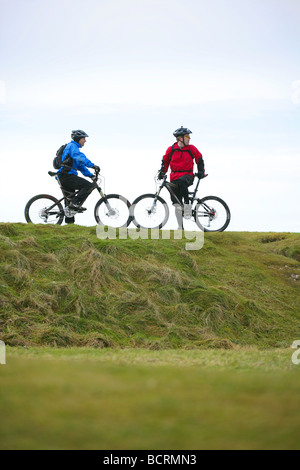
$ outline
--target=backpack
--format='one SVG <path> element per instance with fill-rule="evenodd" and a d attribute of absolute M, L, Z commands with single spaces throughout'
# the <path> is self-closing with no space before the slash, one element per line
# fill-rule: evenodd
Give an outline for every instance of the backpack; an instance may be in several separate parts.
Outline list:
<path fill-rule="evenodd" d="M 172 145 L 172 149 L 169 159 L 169 163 L 170 165 L 171 161 L 173 155 L 175 151 L 181 151 L 181 149 L 176 149 L 175 150 L 174 145 Z M 195 158 L 190 149 L 190 148 L 187 150 L 185 150 L 189 153 L 193 160 L 195 159 Z M 183 171 L 172 171 L 176 173 L 180 173 Z M 185 169 L 184 171 L 186 171 Z"/>
<path fill-rule="evenodd" d="M 174 146 L 175 145 L 172 145 L 172 149 L 169 160 L 169 164 L 170 164 L 172 157 L 175 151 L 182 151 L 182 150 L 178 148 L 179 149 L 175 149 Z M 190 149 L 190 148 L 186 151 L 189 153 L 193 160 L 195 159 L 195 158 Z"/>
<path fill-rule="evenodd" d="M 58 170 L 59 169 L 63 166 L 63 167 L 67 167 L 71 168 L 72 166 L 72 159 L 68 154 L 66 157 L 63 163 L 62 160 L 62 156 L 67 144 L 64 144 L 58 149 L 56 153 L 56 157 L 53 160 L 53 167 Z"/>

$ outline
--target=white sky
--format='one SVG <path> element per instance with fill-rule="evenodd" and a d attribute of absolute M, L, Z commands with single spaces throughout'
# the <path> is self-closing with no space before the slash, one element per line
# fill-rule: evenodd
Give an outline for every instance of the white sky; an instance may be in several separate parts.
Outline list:
<path fill-rule="evenodd" d="M 223 198 L 231 208 L 232 220 L 228 230 L 255 231 L 284 231 L 299 232 L 300 224 L 299 194 L 300 40 L 300 0 L 292 0 L 108 0 L 0 0 L 0 123 L 2 159 L 0 221 L 24 222 L 24 206 L 29 198 L 42 192 L 59 196 L 58 184 L 48 176 L 56 150 L 61 144 L 69 142 L 71 129 L 84 129 L 90 136 L 83 150 L 87 157 L 100 166 L 105 177 L 106 193 L 121 193 L 131 201 L 144 192 L 155 192 L 154 178 L 166 148 L 174 142 L 173 131 L 182 125 L 193 129 L 192 142 L 203 154 L 208 177 L 200 184 L 200 196 L 215 194 Z M 93 209 L 99 195 L 94 192 L 86 204 L 87 213 L 77 217 L 77 224 L 94 225 Z M 166 192 L 161 195 L 169 202 L 169 196 Z"/>

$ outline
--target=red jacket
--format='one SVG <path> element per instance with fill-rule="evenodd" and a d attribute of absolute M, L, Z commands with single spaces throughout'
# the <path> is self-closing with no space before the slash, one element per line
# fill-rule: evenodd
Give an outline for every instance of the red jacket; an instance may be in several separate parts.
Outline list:
<path fill-rule="evenodd" d="M 166 153 L 163 157 L 164 168 L 164 172 L 167 173 L 170 164 L 171 172 L 170 177 L 170 181 L 175 180 L 184 175 L 188 174 L 193 176 L 194 160 L 199 170 L 204 170 L 204 164 L 203 160 L 202 155 L 195 146 L 191 145 L 185 146 L 181 150 L 176 142 L 173 146 L 168 147 Z M 191 153 L 193 156 L 192 158 Z"/>

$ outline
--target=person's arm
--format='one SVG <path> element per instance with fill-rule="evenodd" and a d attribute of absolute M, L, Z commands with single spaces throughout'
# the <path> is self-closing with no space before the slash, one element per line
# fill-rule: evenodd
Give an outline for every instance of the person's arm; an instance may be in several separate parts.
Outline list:
<path fill-rule="evenodd" d="M 205 167 L 203 157 L 201 153 L 199 151 L 195 146 L 190 146 L 192 152 L 195 158 L 195 161 L 197 165 L 198 172 L 198 176 L 203 176 L 205 173 Z"/>
<path fill-rule="evenodd" d="M 90 177 L 90 178 L 94 176 L 83 163 L 77 163 L 77 168 L 84 176 L 89 177 Z"/>
<path fill-rule="evenodd" d="M 80 152 L 78 148 L 76 146 L 72 145 L 69 150 L 69 154 L 73 160 L 73 163 L 75 163 L 75 168 L 79 170 L 83 175 L 88 177 L 92 177 L 93 175 L 88 169 L 88 168 L 92 168 L 96 165 L 92 162 L 86 157 L 84 153 Z"/>
<path fill-rule="evenodd" d="M 72 158 L 77 164 L 78 165 L 84 165 L 85 167 L 92 168 L 94 167 L 94 163 L 93 163 L 86 157 L 84 153 L 80 152 L 78 148 L 74 146 L 71 146 L 69 150 L 69 154 Z"/>
<path fill-rule="evenodd" d="M 162 164 L 162 168 L 164 169 L 164 173 L 166 174 L 169 168 L 171 157 L 172 147 L 168 147 L 168 148 L 164 156 L 163 155 Z"/>
<path fill-rule="evenodd" d="M 163 179 L 164 175 L 167 173 L 169 166 L 172 147 L 169 147 L 166 152 L 162 159 L 160 171 L 159 169 L 158 174 L 158 179 Z"/>

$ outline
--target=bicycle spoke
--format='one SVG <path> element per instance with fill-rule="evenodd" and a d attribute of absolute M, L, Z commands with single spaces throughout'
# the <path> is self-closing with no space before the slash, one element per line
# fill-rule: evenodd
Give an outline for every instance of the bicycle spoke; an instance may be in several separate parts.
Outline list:
<path fill-rule="evenodd" d="M 27 222 L 35 224 L 61 224 L 63 219 L 64 215 L 63 209 L 61 205 L 54 197 L 50 196 L 36 196 L 30 200 L 27 204 L 25 208 L 25 217 Z"/>
<path fill-rule="evenodd" d="M 167 205 L 163 199 L 159 197 L 156 198 L 154 195 L 143 195 L 136 199 L 132 205 L 133 209 L 133 215 L 134 219 L 133 221 L 138 227 L 147 228 L 162 228 L 168 220 L 169 214 L 169 210 Z"/>
<path fill-rule="evenodd" d="M 129 224 L 130 220 L 130 204 L 126 199 L 121 196 L 117 195 L 109 195 L 102 199 L 96 204 L 95 211 L 95 217 L 98 224 L 105 225 L 112 227 L 125 227 Z"/>
<path fill-rule="evenodd" d="M 197 224 L 202 230 L 207 231 L 223 231 L 228 225 L 230 221 L 230 212 L 228 207 L 225 202 L 221 199 L 217 197 L 213 196 L 209 196 L 202 199 L 197 205 L 195 211 L 195 220 Z"/>

